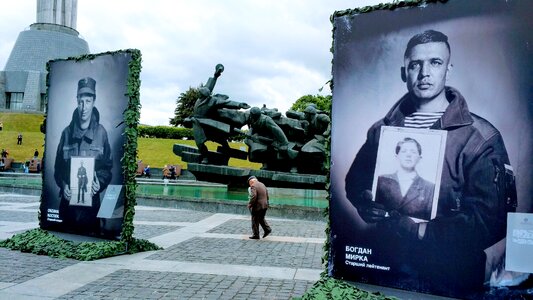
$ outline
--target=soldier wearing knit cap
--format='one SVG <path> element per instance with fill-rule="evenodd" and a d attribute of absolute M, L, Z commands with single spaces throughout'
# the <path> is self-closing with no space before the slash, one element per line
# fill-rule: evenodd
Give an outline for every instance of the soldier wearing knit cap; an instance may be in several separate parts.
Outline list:
<path fill-rule="evenodd" d="M 54 176 L 56 183 L 59 187 L 61 200 L 59 210 L 60 217 L 70 230 L 95 235 L 100 235 L 100 220 L 96 217 L 100 206 L 100 193 L 105 190 L 111 181 L 112 173 L 112 154 L 106 129 L 100 123 L 100 115 L 95 106 L 96 96 L 96 81 L 90 77 L 86 77 L 79 80 L 76 94 L 77 108 L 73 111 L 71 123 L 63 130 L 57 150 L 54 168 Z M 71 205 L 72 194 L 70 178 L 72 157 L 94 157 L 94 176 L 86 180 L 90 182 L 88 191 L 92 197 L 91 205 Z"/>

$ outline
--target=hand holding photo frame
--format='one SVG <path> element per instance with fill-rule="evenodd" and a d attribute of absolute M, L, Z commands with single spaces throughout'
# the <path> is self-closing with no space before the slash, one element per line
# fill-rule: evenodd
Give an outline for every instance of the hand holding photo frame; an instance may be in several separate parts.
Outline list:
<path fill-rule="evenodd" d="M 70 205 L 74 205 L 92 207 L 92 193 L 94 177 L 95 176 L 94 169 L 94 157 L 72 157 L 71 159 L 70 178 L 71 186 L 70 186 L 72 195 L 70 201 Z"/>
<path fill-rule="evenodd" d="M 419 129 L 402 127 L 382 126 L 379 143 L 377 160 L 372 190 L 373 200 L 381 204 L 389 211 L 394 211 L 412 218 L 415 222 L 428 221 L 436 216 L 442 169 L 446 142 L 447 132 L 442 130 Z"/>

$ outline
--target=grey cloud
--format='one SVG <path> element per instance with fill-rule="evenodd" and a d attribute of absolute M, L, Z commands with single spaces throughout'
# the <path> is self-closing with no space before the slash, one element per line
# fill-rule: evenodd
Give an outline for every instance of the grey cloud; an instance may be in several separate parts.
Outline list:
<path fill-rule="evenodd" d="M 92 53 L 134 48 L 141 50 L 143 56 L 141 94 L 142 109 L 140 122 L 153 125 L 167 125 L 175 107 L 175 102 L 179 94 L 206 81 L 213 73 L 216 63 L 223 63 L 227 68 L 214 91 L 228 95 L 233 99 L 259 106 L 263 104 L 285 111 L 298 98 L 306 94 L 317 94 L 319 89 L 331 76 L 331 24 L 329 18 L 334 11 L 361 6 L 378 4 L 381 0 L 341 0 L 333 2 L 318 0 L 265 1 L 228 0 L 224 1 L 198 0 L 194 1 L 154 0 L 149 1 L 103 0 L 78 1 L 78 30 L 88 43 Z M 0 66 L 5 65 L 12 45 L 20 31 L 35 21 L 35 0 L 3 2 L 0 14 Z"/>

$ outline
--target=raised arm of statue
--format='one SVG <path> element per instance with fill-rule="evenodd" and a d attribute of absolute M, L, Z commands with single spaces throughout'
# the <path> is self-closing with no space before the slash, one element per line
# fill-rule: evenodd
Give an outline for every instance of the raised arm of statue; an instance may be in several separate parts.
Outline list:
<path fill-rule="evenodd" d="M 217 64 L 215 68 L 215 70 L 214 77 L 210 77 L 207 82 L 204 86 L 208 88 L 210 91 L 212 93 L 216 84 L 218 77 L 221 77 L 220 76 L 224 70 L 224 66 L 221 64 Z"/>
<path fill-rule="evenodd" d="M 229 100 L 229 96 L 221 94 L 216 94 L 212 96 L 213 102 L 213 106 L 214 106 L 218 108 L 241 109 L 247 109 L 251 107 L 247 104 L 248 103 Z"/>

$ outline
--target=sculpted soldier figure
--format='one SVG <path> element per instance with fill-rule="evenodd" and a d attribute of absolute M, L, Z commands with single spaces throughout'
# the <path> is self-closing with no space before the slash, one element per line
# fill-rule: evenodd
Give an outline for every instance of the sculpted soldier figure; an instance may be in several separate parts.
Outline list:
<path fill-rule="evenodd" d="M 314 173 L 320 173 L 324 171 L 324 163 L 326 159 L 326 151 L 325 144 L 326 136 L 329 135 L 329 131 L 330 119 L 328 115 L 319 112 L 314 105 L 308 105 L 304 111 L 305 120 L 302 122 L 305 132 L 305 142 L 300 151 L 300 155 L 299 170 Z"/>
<path fill-rule="evenodd" d="M 261 109 L 262 113 L 272 118 L 275 123 L 280 127 L 286 136 L 290 143 L 294 143 L 296 148 L 301 148 L 305 142 L 305 131 L 301 124 L 301 120 L 285 116 L 275 108 L 273 109 L 269 109 L 264 105 Z"/>
<path fill-rule="evenodd" d="M 216 94 L 211 95 L 218 78 L 224 70 L 223 64 L 217 64 L 214 77 L 210 77 L 207 83 L 203 86 L 199 88 L 200 96 L 195 103 L 193 114 L 191 118 L 194 138 L 201 156 L 201 163 L 208 164 L 208 150 L 205 144 L 206 141 L 210 140 L 221 144 L 224 149 L 229 149 L 227 139 L 233 132 L 233 125 L 242 126 L 245 122 L 245 117 L 244 113 L 239 113 L 237 109 L 246 109 L 250 107 L 248 104 L 229 100 L 227 95 Z"/>
<path fill-rule="evenodd" d="M 297 152 L 293 150 L 286 136 L 279 126 L 268 116 L 262 113 L 258 107 L 254 107 L 250 109 L 248 123 L 250 127 L 249 134 L 245 140 L 245 142 L 249 147 L 249 160 L 253 162 L 259 162 L 263 163 L 263 169 L 276 169 L 278 165 L 284 165 L 288 168 L 291 164 L 286 162 L 289 162 L 295 158 L 297 154 Z"/>

